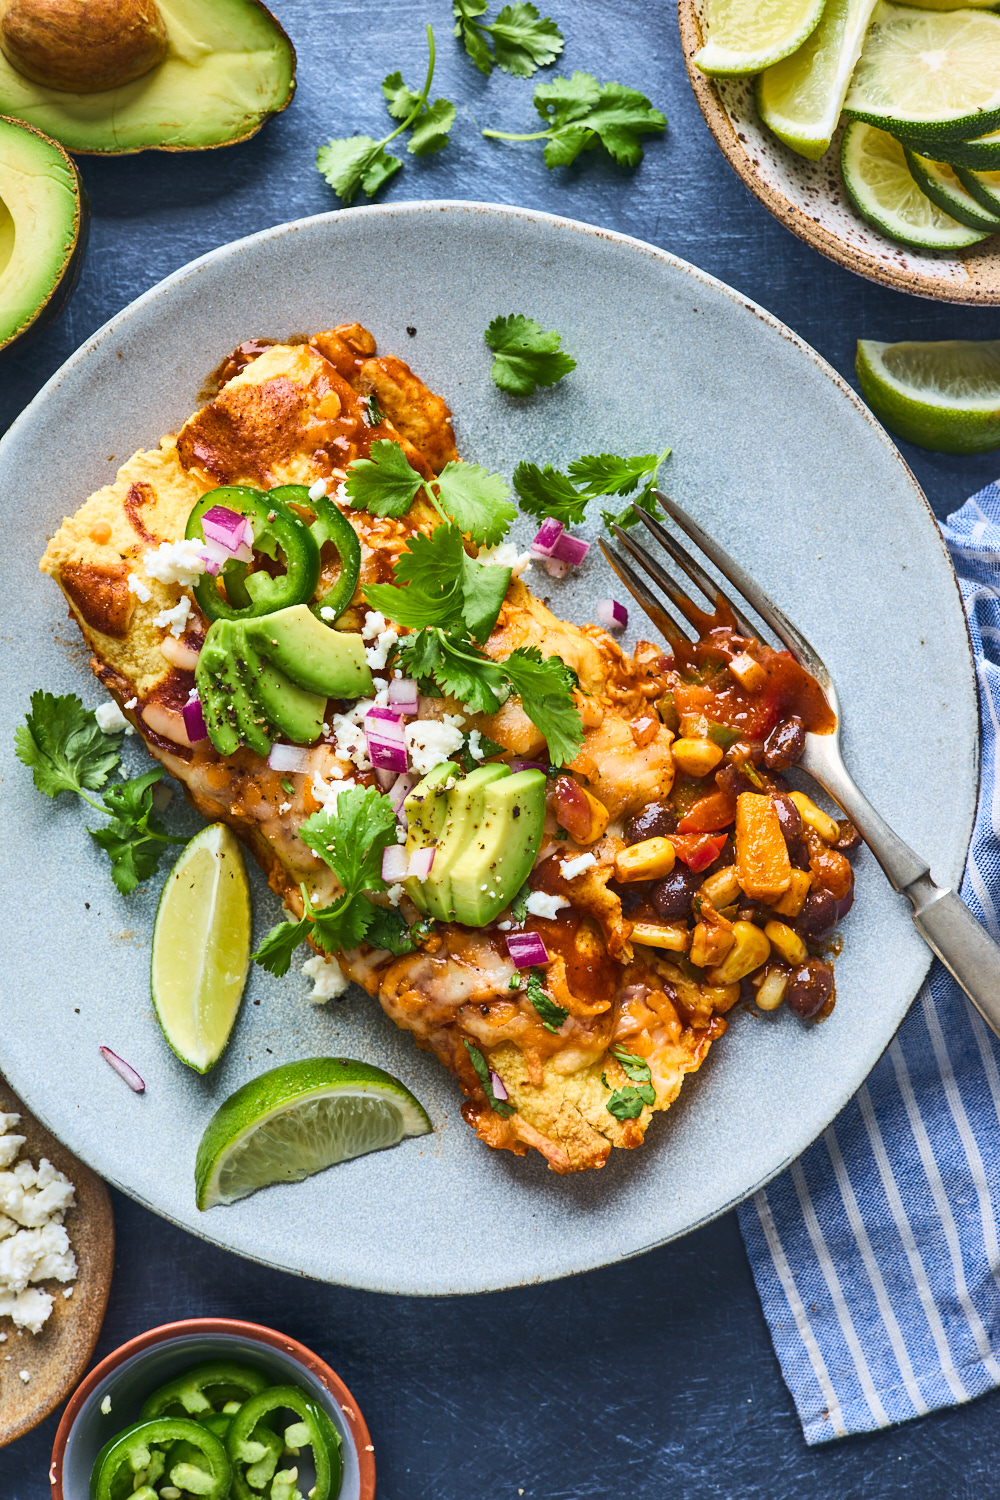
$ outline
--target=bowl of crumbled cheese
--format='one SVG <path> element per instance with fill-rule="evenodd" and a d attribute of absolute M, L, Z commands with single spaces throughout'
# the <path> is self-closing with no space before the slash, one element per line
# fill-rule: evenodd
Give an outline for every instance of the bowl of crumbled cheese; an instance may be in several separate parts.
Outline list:
<path fill-rule="evenodd" d="M 0 1446 L 9 1443 L 42 1421 L 71 1392 L 91 1358 L 104 1316 L 113 1270 L 114 1224 L 108 1192 L 103 1182 L 58 1142 L 27 1110 L 0 1078 Z"/>

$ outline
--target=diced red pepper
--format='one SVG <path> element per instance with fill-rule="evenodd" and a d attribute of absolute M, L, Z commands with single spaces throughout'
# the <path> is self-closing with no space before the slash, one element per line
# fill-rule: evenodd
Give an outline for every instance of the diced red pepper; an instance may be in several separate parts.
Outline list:
<path fill-rule="evenodd" d="M 702 834 L 678 834 L 671 835 L 670 841 L 674 847 L 676 857 L 684 863 L 694 872 L 700 872 L 708 867 L 719 855 L 728 835 L 724 833 L 716 835 Z"/>
<path fill-rule="evenodd" d="M 703 797 L 693 804 L 677 825 L 677 833 L 684 834 L 716 832 L 734 822 L 736 813 L 736 799 L 729 793 L 721 789 Z"/>

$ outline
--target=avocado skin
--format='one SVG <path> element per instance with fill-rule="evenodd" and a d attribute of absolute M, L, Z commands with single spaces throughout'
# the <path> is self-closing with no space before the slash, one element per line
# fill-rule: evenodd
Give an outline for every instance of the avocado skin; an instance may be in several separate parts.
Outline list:
<path fill-rule="evenodd" d="M 296 683 L 271 663 L 263 660 L 250 644 L 246 627 L 239 627 L 241 634 L 237 656 L 241 676 L 253 700 L 258 704 L 270 726 L 296 744 L 311 744 L 320 737 L 328 697 L 311 692 Z"/>
<path fill-rule="evenodd" d="M 244 627 L 248 643 L 255 652 L 304 689 L 327 698 L 346 699 L 371 696 L 374 690 L 370 669 L 365 659 L 363 643 L 359 635 L 333 630 L 315 617 L 307 605 L 300 604 L 248 621 Z"/>
<path fill-rule="evenodd" d="M 446 813 L 438 840 L 434 862 L 429 876 L 422 882 L 421 893 L 428 914 L 443 920 L 455 920 L 452 899 L 451 870 L 473 841 L 482 823 L 485 792 L 491 783 L 511 775 L 509 765 L 493 763 L 479 767 L 446 792 L 443 788 L 432 795 L 447 800 Z"/>
<path fill-rule="evenodd" d="M 509 904 L 530 873 L 541 844 L 545 814 L 545 773 L 531 768 L 485 786 L 480 821 L 450 870 L 449 919 L 474 927 L 486 926 Z"/>

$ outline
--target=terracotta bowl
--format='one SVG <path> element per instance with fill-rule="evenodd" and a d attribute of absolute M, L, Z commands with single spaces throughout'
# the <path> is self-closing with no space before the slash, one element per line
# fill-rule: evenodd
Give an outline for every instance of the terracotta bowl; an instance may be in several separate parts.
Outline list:
<path fill-rule="evenodd" d="M 885 237 L 858 216 L 846 196 L 839 169 L 840 130 L 823 158 L 815 163 L 798 155 L 771 134 L 756 115 L 752 79 L 709 80 L 691 61 L 701 46 L 704 0 L 678 0 L 680 34 L 686 68 L 697 103 L 720 149 L 749 190 L 793 233 L 840 265 L 875 282 L 919 296 L 969 305 L 1000 304 L 1000 235 L 961 253 L 935 253 L 906 249 Z"/>
<path fill-rule="evenodd" d="M 219 1318 L 201 1318 L 180 1321 L 155 1328 L 125 1343 L 93 1369 L 72 1396 L 64 1412 L 55 1439 L 49 1477 L 53 1500 L 88 1500 L 91 1470 L 100 1448 L 112 1436 L 137 1418 L 142 1403 L 158 1386 L 196 1364 L 218 1359 L 244 1360 L 263 1370 L 277 1384 L 296 1384 L 326 1410 L 341 1434 L 344 1474 L 338 1500 L 375 1500 L 375 1456 L 366 1423 L 350 1392 L 334 1371 L 301 1343 L 271 1329 L 248 1322 Z M 105 1415 L 100 1408 L 108 1396 L 111 1410 Z"/>

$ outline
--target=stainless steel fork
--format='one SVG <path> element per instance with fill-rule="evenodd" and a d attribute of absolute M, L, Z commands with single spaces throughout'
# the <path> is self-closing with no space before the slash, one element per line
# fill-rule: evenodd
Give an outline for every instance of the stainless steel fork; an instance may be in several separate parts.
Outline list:
<path fill-rule="evenodd" d="M 858 830 L 894 888 L 910 899 L 914 924 L 931 949 L 947 967 L 992 1030 L 1000 1037 L 1000 950 L 953 889 L 940 886 L 931 878 L 929 866 L 895 833 L 860 791 L 845 765 L 841 754 L 839 701 L 831 675 L 816 650 L 749 574 L 687 513 L 660 491 L 654 492 L 660 505 L 822 688 L 838 724 L 832 734 L 806 733 L 804 752 L 797 763 L 830 795 Z M 708 600 L 710 612 L 721 598 L 731 610 L 739 631 L 758 638 L 760 633 L 693 556 L 643 506 L 634 506 L 646 529 Z M 690 638 L 630 564 L 602 542 L 601 548 L 615 572 L 666 639 L 673 643 Z M 628 533 L 615 524 L 612 529 L 631 557 L 689 623 L 703 612 L 665 568 Z"/>

